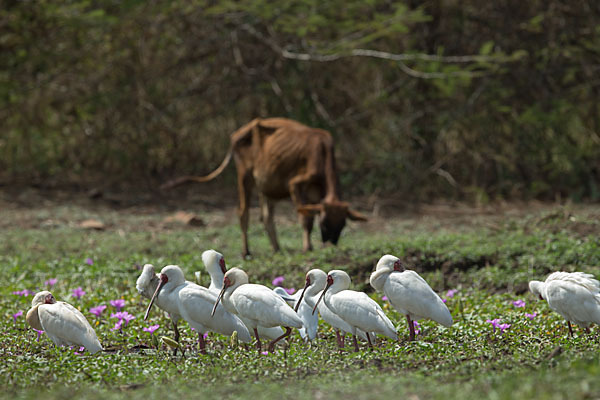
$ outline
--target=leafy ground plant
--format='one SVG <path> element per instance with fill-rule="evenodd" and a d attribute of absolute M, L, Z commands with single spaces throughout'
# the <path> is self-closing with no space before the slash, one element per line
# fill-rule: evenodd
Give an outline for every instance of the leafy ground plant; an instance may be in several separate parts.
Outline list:
<path fill-rule="evenodd" d="M 255 256 L 250 260 L 242 260 L 238 227 L 234 215 L 226 211 L 194 209 L 209 222 L 202 228 L 163 225 L 167 211 L 156 208 L 137 213 L 98 207 L 50 204 L 39 208 L 5 207 L 0 216 L 6 222 L 0 233 L 0 261 L 5 282 L 1 289 L 0 381 L 6 398 L 64 398 L 72 395 L 93 398 L 179 398 L 192 395 L 210 398 L 281 398 L 290 396 L 312 398 L 543 398 L 556 397 L 584 398 L 600 396 L 599 328 L 594 327 L 590 336 L 579 330 L 570 338 L 564 321 L 526 291 L 529 279 L 541 279 L 553 270 L 581 270 L 600 276 L 599 209 L 594 207 L 514 209 L 493 214 L 397 216 L 373 219 L 366 225 L 348 227 L 338 247 L 321 248 L 310 253 L 300 253 L 300 230 L 292 218 L 277 221 L 283 252 L 273 255 L 258 222 L 250 230 Z M 345 269 L 353 279 L 353 289 L 364 290 L 382 305 L 390 318 L 397 324 L 400 340 L 396 342 L 381 338 L 373 351 L 337 351 L 333 330 L 321 321 L 318 340 L 305 345 L 296 332 L 290 344 L 271 354 L 262 354 L 219 335 L 208 333 L 208 354 L 197 353 L 197 335 L 182 322 L 181 351 L 175 356 L 161 337 L 173 337 L 169 318 L 158 311 L 147 321 L 142 321 L 147 302 L 135 292 L 135 281 L 144 262 L 156 265 L 180 264 L 189 279 L 209 284 L 199 255 L 209 247 L 223 252 L 229 267 L 242 266 L 252 281 L 272 286 L 273 281 L 289 289 L 299 289 L 309 268 Z M 419 321 L 417 341 L 409 342 L 404 318 L 368 286 L 368 277 L 379 257 L 387 252 L 403 258 L 428 280 L 449 307 L 455 322 L 449 330 L 429 321 Z M 28 328 L 24 318 L 34 292 L 45 289 L 80 309 L 90 321 L 107 351 L 94 357 L 78 348 L 56 348 L 45 335 Z M 105 222 L 105 230 L 83 230 L 75 223 L 91 216 Z"/>

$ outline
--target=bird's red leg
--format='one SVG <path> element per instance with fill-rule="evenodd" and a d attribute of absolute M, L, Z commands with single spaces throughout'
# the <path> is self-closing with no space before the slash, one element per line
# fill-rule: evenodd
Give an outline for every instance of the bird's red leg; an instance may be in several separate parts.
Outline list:
<path fill-rule="evenodd" d="M 254 331 L 255 337 L 257 341 L 257 349 L 260 355 L 261 349 L 261 343 L 260 338 L 258 333 L 257 328 L 254 328 Z"/>
<path fill-rule="evenodd" d="M 285 330 L 284 334 L 270 342 L 268 346 L 268 351 L 272 353 L 274 351 L 274 347 L 277 342 L 282 339 L 290 335 L 292 330 L 292 328 L 288 327 L 286 327 L 286 332 Z"/>
<path fill-rule="evenodd" d="M 409 339 L 410 341 L 414 341 L 415 339 L 415 335 L 414 324 L 409 315 L 406 315 L 407 323 L 408 321 L 409 331 Z"/>
<path fill-rule="evenodd" d="M 336 337 L 338 348 L 343 348 L 343 346 L 341 342 L 341 338 L 340 335 L 339 330 L 335 330 Z"/>
<path fill-rule="evenodd" d="M 204 337 L 202 333 L 198 332 L 199 342 L 199 349 L 200 353 L 205 353 L 206 351 L 205 349 L 206 343 L 204 339 Z"/>
<path fill-rule="evenodd" d="M 173 319 L 172 321 L 172 325 L 174 330 L 174 339 L 178 344 L 179 342 L 180 334 L 176 323 Z M 173 351 L 173 352 L 174 357 L 177 353 L 177 349 L 176 347 Z"/>
<path fill-rule="evenodd" d="M 570 337 L 573 337 L 573 332 L 572 327 L 570 321 L 567 321 L 570 335 Z"/>
<path fill-rule="evenodd" d="M 179 342 L 180 334 L 178 330 L 178 328 L 177 324 L 173 321 L 172 320 L 172 324 L 174 331 L 174 340 L 177 342 Z"/>
<path fill-rule="evenodd" d="M 373 350 L 373 347 L 369 333 L 370 332 L 366 332 L 367 340 L 368 340 L 368 344 L 371 350 Z"/>
<path fill-rule="evenodd" d="M 354 348 L 355 352 L 358 352 L 359 350 L 359 349 L 357 341 L 356 335 L 353 334 L 352 336 Z"/>

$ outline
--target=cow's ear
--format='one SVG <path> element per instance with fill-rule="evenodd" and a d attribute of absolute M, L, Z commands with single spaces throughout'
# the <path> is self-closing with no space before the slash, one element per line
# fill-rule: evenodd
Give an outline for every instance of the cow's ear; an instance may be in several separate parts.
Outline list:
<path fill-rule="evenodd" d="M 301 214 L 308 217 L 310 216 L 314 216 L 318 214 L 323 211 L 323 205 L 321 204 L 305 204 L 297 207 L 297 211 Z"/>
<path fill-rule="evenodd" d="M 364 215 L 357 211 L 353 210 L 349 208 L 347 212 L 347 216 L 350 220 L 366 222 L 369 219 Z"/>

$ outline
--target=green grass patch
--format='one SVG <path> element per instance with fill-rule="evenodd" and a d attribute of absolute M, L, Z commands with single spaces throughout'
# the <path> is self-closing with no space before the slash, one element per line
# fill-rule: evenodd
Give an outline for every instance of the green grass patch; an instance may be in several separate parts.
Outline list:
<path fill-rule="evenodd" d="M 285 397 L 330 398 L 501 398 L 599 397 L 600 347 L 597 327 L 588 335 L 577 329 L 575 338 L 569 339 L 564 321 L 526 291 L 528 280 L 544 278 L 551 270 L 579 270 L 600 275 L 600 249 L 595 222 L 589 219 L 590 210 L 571 211 L 565 219 L 563 212 L 533 213 L 515 218 L 483 219 L 473 224 L 410 221 L 400 218 L 372 221 L 366 226 L 352 225 L 345 231 L 339 247 L 326 247 L 307 254 L 300 252 L 300 227 L 290 222 L 278 225 L 283 252 L 272 255 L 266 235 L 259 224 L 251 225 L 250 236 L 254 259 L 242 260 L 239 231 L 235 218 L 201 228 L 160 227 L 161 215 L 130 215 L 95 209 L 94 215 L 112 222 L 105 231 L 86 231 L 64 222 L 46 226 L 47 212 L 30 217 L 40 224 L 0 230 L 0 262 L 4 284 L 0 290 L 0 341 L 2 398 L 66 398 L 76 396 L 91 398 L 179 398 L 192 395 L 210 398 L 281 398 Z M 173 336 L 168 318 L 159 311 L 152 314 L 149 322 L 141 321 L 147 304 L 134 289 L 140 266 L 149 262 L 158 267 L 178 263 L 191 281 L 195 271 L 202 271 L 200 283 L 207 286 L 209 280 L 199 256 L 208 247 L 224 252 L 229 267 L 240 266 L 249 272 L 251 281 L 269 285 L 274 276 L 285 275 L 284 286 L 301 288 L 306 270 L 317 267 L 326 271 L 335 268 L 348 270 L 356 290 L 364 290 L 383 305 L 387 314 L 398 326 L 400 342 L 381 339 L 375 351 L 338 352 L 332 330 L 321 321 L 318 341 L 306 346 L 296 334 L 289 348 L 270 355 L 258 356 L 253 348 L 233 347 L 228 339 L 212 333 L 209 337 L 209 354 L 196 353 L 196 336 L 183 321 L 181 327 L 185 356 L 174 356 L 159 343 L 158 336 Z M 455 322 L 450 330 L 423 320 L 418 341 L 409 343 L 404 319 L 368 286 L 368 278 L 378 258 L 387 252 L 405 258 L 446 300 Z M 112 351 L 95 356 L 77 354 L 74 350 L 54 347 L 50 340 L 27 327 L 23 316 L 12 316 L 29 308 L 31 297 L 15 295 L 13 291 L 44 289 L 49 278 L 58 278 L 51 290 L 57 299 L 67 301 L 80 309 L 95 328 L 102 344 Z M 115 322 L 109 300 L 125 298 L 125 310 L 137 317 L 121 330 L 112 330 Z M 503 332 L 495 331 L 487 320 L 497 318 L 512 326 Z M 99 318 L 89 313 L 89 308 L 102 304 L 109 306 Z M 141 330 L 150 324 L 161 324 L 154 335 Z M 78 300 L 71 295 L 77 286 L 87 293 Z M 584 219 L 593 228 L 583 233 L 578 224 Z M 515 307 L 513 300 L 525 300 L 526 307 Z M 454 297 L 446 297 L 447 289 L 458 289 Z M 75 210 L 76 217 L 90 211 Z M 532 320 L 524 313 L 538 313 Z"/>

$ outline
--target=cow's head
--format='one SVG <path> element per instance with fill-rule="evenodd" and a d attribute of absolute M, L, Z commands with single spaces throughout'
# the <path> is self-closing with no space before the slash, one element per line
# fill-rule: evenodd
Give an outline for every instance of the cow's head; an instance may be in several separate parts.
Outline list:
<path fill-rule="evenodd" d="M 332 202 L 326 201 L 318 204 L 307 204 L 298 207 L 298 212 L 306 216 L 310 216 L 319 215 L 319 222 L 321 233 L 323 243 L 330 242 L 336 246 L 339 239 L 341 232 L 345 225 L 347 219 L 358 221 L 367 221 L 366 216 L 350 208 L 348 203 L 337 201 Z"/>

